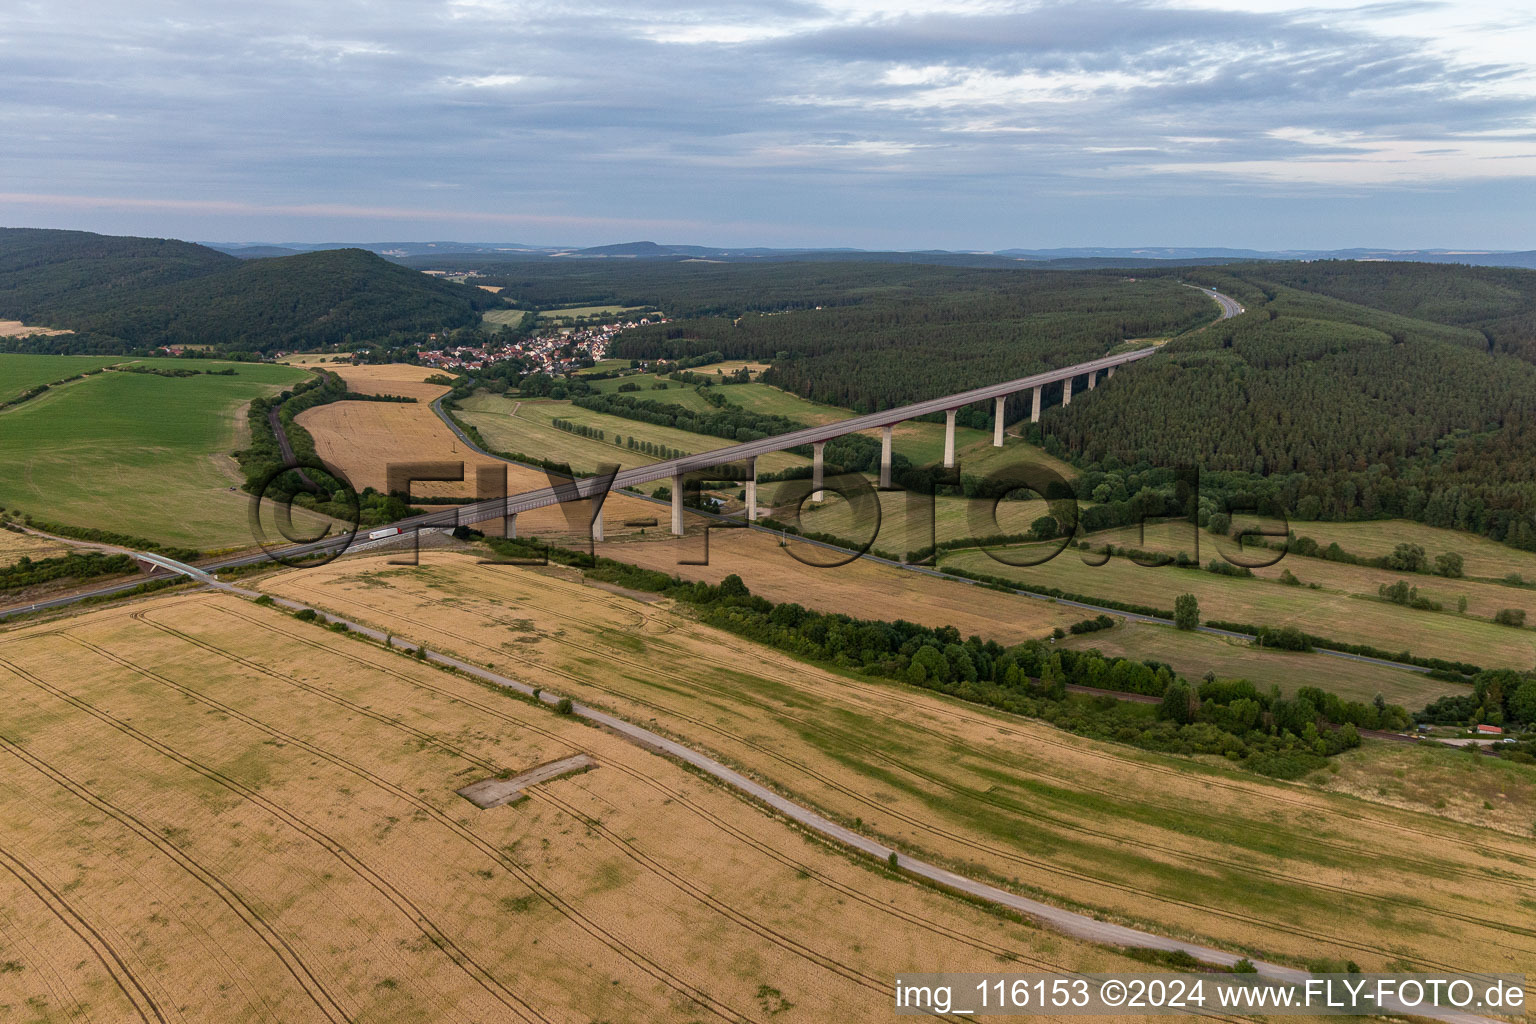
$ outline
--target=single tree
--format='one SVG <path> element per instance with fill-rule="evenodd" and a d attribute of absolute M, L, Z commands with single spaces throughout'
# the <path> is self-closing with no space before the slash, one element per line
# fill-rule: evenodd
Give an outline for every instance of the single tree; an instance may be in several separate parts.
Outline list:
<path fill-rule="evenodd" d="M 1174 609 L 1175 626 L 1182 630 L 1193 630 L 1199 625 L 1200 617 L 1197 598 L 1192 594 L 1183 594 L 1176 598 Z"/>

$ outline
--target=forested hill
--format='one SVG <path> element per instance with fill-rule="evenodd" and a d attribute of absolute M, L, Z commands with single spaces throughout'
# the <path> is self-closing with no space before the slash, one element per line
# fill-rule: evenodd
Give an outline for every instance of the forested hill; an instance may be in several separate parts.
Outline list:
<path fill-rule="evenodd" d="M 478 289 L 435 279 L 358 249 L 329 250 L 271 259 L 242 260 L 202 246 L 170 240 L 104 236 L 82 232 L 0 229 L 0 318 L 77 331 L 82 338 L 54 338 L 40 344 L 107 351 L 182 344 L 202 344 L 250 352 L 387 338 L 398 333 L 429 331 L 477 324 L 480 310 L 501 304 L 498 298 Z"/>
<path fill-rule="evenodd" d="M 1274 299 L 1279 286 L 1302 290 L 1421 320 L 1461 328 L 1468 343 L 1485 345 L 1489 351 L 1506 352 L 1536 363 L 1536 271 L 1414 263 L 1383 263 L 1329 260 L 1306 263 L 1261 263 L 1229 268 L 1218 274 L 1195 271 L 1190 278 L 1219 277 L 1244 281 Z"/>
<path fill-rule="evenodd" d="M 717 350 L 729 357 L 772 361 L 762 379 L 811 399 L 867 412 L 939 396 L 1099 357 L 1127 339 L 1170 336 L 1216 319 L 1217 308 L 1210 298 L 1173 280 L 1131 279 L 1120 273 L 962 270 L 903 267 L 879 284 L 841 266 L 802 264 L 793 269 L 808 280 L 808 292 L 827 296 L 829 304 L 778 313 L 751 313 L 738 317 L 702 317 L 626 332 L 610 351 L 616 356 L 636 358 L 683 358 Z M 965 419 L 989 412 L 970 410 Z"/>
<path fill-rule="evenodd" d="M 1490 347 L 1481 331 L 1414 318 L 1297 290 L 1246 269 L 1221 281 L 1249 304 L 1247 314 L 1169 343 L 1158 357 L 1140 363 L 1086 401 L 1047 411 L 1043 431 L 1085 462 L 1200 466 L 1203 471 L 1229 474 L 1220 489 L 1272 496 L 1301 519 L 1344 519 L 1399 515 L 1436 525 L 1471 530 L 1536 551 L 1536 366 Z M 1408 293 L 1378 279 L 1402 271 L 1413 277 L 1421 267 L 1375 266 L 1348 288 L 1332 277 L 1328 288 L 1423 312 L 1437 304 L 1442 317 L 1450 303 L 1428 294 L 1411 306 Z M 1452 269 L 1458 277 L 1482 274 Z"/>

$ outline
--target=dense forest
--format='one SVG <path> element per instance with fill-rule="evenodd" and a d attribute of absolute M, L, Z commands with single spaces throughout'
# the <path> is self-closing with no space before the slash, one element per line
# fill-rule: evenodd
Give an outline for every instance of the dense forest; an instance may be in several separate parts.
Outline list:
<path fill-rule="evenodd" d="M 29 229 L 0 229 L 0 318 L 71 330 L 77 334 L 10 343 L 34 351 L 119 353 L 170 345 L 210 345 L 223 349 L 254 352 L 364 342 L 478 324 L 481 310 L 502 304 L 498 298 L 479 289 L 434 279 L 358 249 L 330 250 L 272 259 L 242 260 L 192 243 Z"/>
<path fill-rule="evenodd" d="M 1218 490 L 1272 497 L 1293 516 L 1305 520 L 1398 516 L 1476 532 L 1536 550 L 1536 366 L 1501 352 L 1491 352 L 1480 334 L 1264 282 L 1244 299 L 1252 304 L 1247 315 L 1171 342 L 1160 356 L 1120 375 L 1092 401 L 1049 410 L 1042 425 L 1048 446 L 1076 456 L 1085 465 L 1197 465 Z M 1376 277 L 1394 275 L 1397 266 L 1368 265 Z M 1406 273 L 1442 269 L 1410 265 Z"/>
<path fill-rule="evenodd" d="M 1117 275 L 1040 272 L 966 271 L 932 277 L 870 295 L 857 302 L 783 314 L 693 319 L 626 332 L 610 351 L 616 357 L 677 359 L 714 348 L 729 357 L 772 361 L 762 380 L 810 399 L 867 413 L 1096 358 L 1128 339 L 1179 333 L 1215 318 L 1216 309 L 1207 297 L 1171 281 L 1130 279 Z M 1010 413 L 1017 417 L 1027 397 L 1020 395 Z"/>

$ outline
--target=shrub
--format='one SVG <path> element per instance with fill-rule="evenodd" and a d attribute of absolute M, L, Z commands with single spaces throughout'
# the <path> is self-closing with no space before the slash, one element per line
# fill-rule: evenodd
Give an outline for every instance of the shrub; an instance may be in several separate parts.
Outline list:
<path fill-rule="evenodd" d="M 572 700 L 567 697 L 563 697 L 557 703 L 555 709 L 557 714 L 564 715 L 571 715 L 575 712 Z"/>
<path fill-rule="evenodd" d="M 317 613 L 312 609 L 305 608 L 296 613 L 294 617 L 300 621 L 311 622 L 317 619 Z"/>
<path fill-rule="evenodd" d="M 1418 545 L 1409 543 L 1401 543 L 1396 546 L 1393 553 L 1386 560 L 1386 568 L 1396 571 L 1419 572 L 1425 568 L 1426 560 L 1426 554 L 1424 548 Z"/>
<path fill-rule="evenodd" d="M 1493 621 L 1498 624 L 1519 628 L 1524 626 L 1526 619 L 1525 609 L 1505 608 L 1495 614 Z"/>
<path fill-rule="evenodd" d="M 1435 574 L 1449 578 L 1459 578 L 1463 576 L 1464 564 L 1463 556 L 1456 553 L 1445 553 L 1436 557 L 1435 564 Z"/>

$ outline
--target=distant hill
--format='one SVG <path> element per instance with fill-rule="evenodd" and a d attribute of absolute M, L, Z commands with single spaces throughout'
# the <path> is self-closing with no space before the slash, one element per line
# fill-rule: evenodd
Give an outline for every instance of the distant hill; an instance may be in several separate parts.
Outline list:
<path fill-rule="evenodd" d="M 1188 246 L 1009 248 L 994 250 L 936 250 L 883 251 L 843 247 L 810 248 L 732 247 L 641 241 L 585 247 L 503 242 L 476 243 L 439 241 L 344 243 L 278 242 L 271 245 L 215 244 L 210 247 L 240 256 L 275 255 L 274 248 L 302 252 L 355 247 L 416 267 L 436 269 L 501 262 L 535 262 L 617 258 L 640 261 L 675 262 L 691 259 L 724 262 L 835 262 L 906 263 L 969 267 L 1008 267 L 1026 263 L 1051 269 L 1138 268 L 1157 266 L 1200 266 L 1244 260 L 1273 261 L 1341 260 L 1440 263 L 1498 267 L 1536 268 L 1536 250 L 1506 251 L 1465 248 L 1407 249 L 1364 248 L 1272 250 Z"/>
<path fill-rule="evenodd" d="M 254 351 L 383 338 L 397 332 L 419 332 L 476 324 L 481 310 L 499 305 L 501 300 L 481 290 L 429 277 L 360 249 L 336 249 L 259 259 L 242 259 L 188 242 L 26 229 L 0 229 L 0 317 L 68 329 L 91 336 L 97 350 L 198 343 Z"/>
<path fill-rule="evenodd" d="M 624 257 L 641 258 L 676 257 L 682 254 L 669 247 L 665 247 L 649 241 L 640 241 L 585 248 L 578 250 L 570 255 L 581 257 Z"/>
<path fill-rule="evenodd" d="M 209 248 L 244 259 L 261 258 L 296 255 L 305 250 L 272 245 L 255 245 L 235 246 L 215 245 L 209 244 Z"/>

